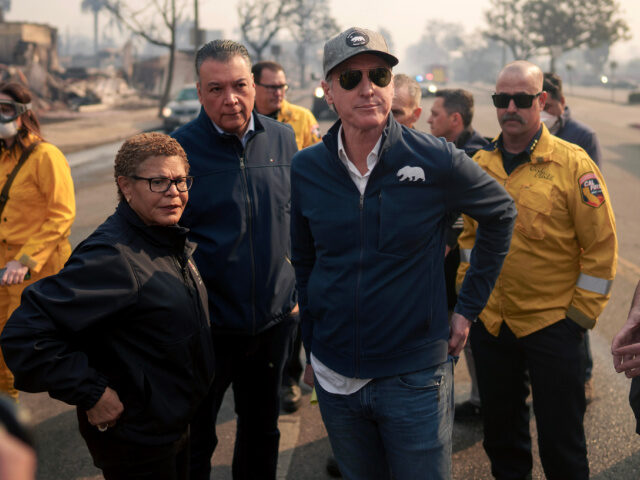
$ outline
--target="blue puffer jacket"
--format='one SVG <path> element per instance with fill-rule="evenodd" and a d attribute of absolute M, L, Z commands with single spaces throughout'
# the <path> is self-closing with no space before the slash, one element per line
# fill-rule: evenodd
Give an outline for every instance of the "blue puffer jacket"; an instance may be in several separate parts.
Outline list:
<path fill-rule="evenodd" d="M 186 151 L 190 165 L 190 172 L 195 178 L 187 206 L 180 223 L 190 229 L 190 239 L 199 245 L 194 257 L 208 290 L 212 330 L 254 335 L 272 326 L 287 316 L 295 305 L 295 276 L 290 261 L 290 161 L 297 149 L 292 127 L 254 113 L 255 131 L 250 135 L 245 148 L 236 136 L 218 133 L 202 108 L 199 117 L 177 130 L 172 134 Z"/>
<path fill-rule="evenodd" d="M 451 212 L 466 212 L 481 224 L 472 275 L 466 277 L 455 310 L 471 320 L 479 314 L 487 301 L 507 252 L 516 213 L 513 202 L 505 190 L 461 151 L 441 139 L 402 127 L 391 117 L 384 132 L 379 161 L 371 173 L 364 196 L 359 192 L 337 154 L 338 121 L 320 143 L 295 154 L 292 167 L 292 259 L 296 270 L 305 348 L 331 369 L 349 377 L 376 378 L 415 371 L 443 362 L 447 357 L 449 330 L 443 267 L 447 215 Z"/>

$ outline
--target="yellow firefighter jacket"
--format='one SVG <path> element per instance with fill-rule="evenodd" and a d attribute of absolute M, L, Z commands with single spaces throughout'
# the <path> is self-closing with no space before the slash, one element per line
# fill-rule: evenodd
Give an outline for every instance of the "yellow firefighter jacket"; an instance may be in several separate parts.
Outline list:
<path fill-rule="evenodd" d="M 544 125 L 538 142 L 532 146 L 530 161 L 519 166 L 508 176 L 503 167 L 501 152 L 494 142 L 473 157 L 476 162 L 505 187 L 516 203 L 518 214 L 509 252 L 490 298 L 480 317 L 489 332 L 497 337 L 503 320 L 517 337 L 523 337 L 561 320 L 567 316 L 585 328 L 592 328 L 610 297 L 609 291 L 615 274 L 617 258 L 617 243 L 614 216 L 606 186 L 602 174 L 582 148 L 553 136 Z M 476 222 L 465 216 L 463 233 L 459 237 L 461 260 L 457 279 L 458 289 L 462 283 L 474 245 Z"/>
<path fill-rule="evenodd" d="M 284 123 L 291 125 L 294 131 L 297 145 L 299 150 L 303 149 L 316 143 L 320 140 L 319 126 L 317 121 L 311 111 L 301 106 L 295 105 L 283 100 L 278 116 L 277 120 Z"/>
<path fill-rule="evenodd" d="M 12 245 L 11 252 L 15 252 L 14 259 L 29 267 L 32 272 L 38 273 L 55 252 L 65 251 L 67 257 L 70 252 L 67 239 L 75 216 L 75 201 L 73 184 L 69 166 L 66 159 L 57 147 L 48 143 L 41 143 L 34 150 L 19 171 L 9 190 L 9 199 L 6 204 L 0 220 L 0 241 L 4 246 Z M 3 150 L 0 155 L 0 190 L 17 163 L 22 152 L 22 148 L 18 146 L 9 150 Z M 29 141 L 36 141 L 35 137 L 31 136 Z M 58 248 L 60 244 L 65 244 L 63 249 Z"/>

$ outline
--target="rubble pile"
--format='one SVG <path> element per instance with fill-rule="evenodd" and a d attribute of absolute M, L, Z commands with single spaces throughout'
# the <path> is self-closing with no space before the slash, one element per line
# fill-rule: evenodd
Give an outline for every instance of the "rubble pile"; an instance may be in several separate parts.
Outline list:
<path fill-rule="evenodd" d="M 34 96 L 34 107 L 41 112 L 46 112 L 52 110 L 65 110 L 80 111 L 101 108 L 116 108 L 133 104 L 145 103 L 136 90 L 130 86 L 126 80 L 116 72 L 106 72 L 93 69 L 79 68 L 69 69 L 64 72 L 50 72 L 37 63 L 33 63 L 27 66 L 20 66 L 0 64 L 0 81 L 16 81 L 28 85 Z"/>

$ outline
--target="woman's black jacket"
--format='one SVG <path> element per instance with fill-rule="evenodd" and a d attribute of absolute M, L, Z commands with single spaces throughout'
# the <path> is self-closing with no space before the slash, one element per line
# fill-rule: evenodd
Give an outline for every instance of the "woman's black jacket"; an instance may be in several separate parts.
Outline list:
<path fill-rule="evenodd" d="M 186 240 L 187 229 L 180 227 L 145 226 L 127 203 L 121 202 L 112 216 L 76 248 L 62 271 L 35 284 L 24 291 L 21 305 L 9 319 L 0 340 L 6 362 L 14 374 L 16 388 L 29 392 L 48 391 L 52 397 L 77 406 L 82 414 L 96 403 L 108 385 L 117 392 L 124 406 L 124 413 L 109 434 L 127 441 L 152 445 L 168 444 L 183 435 L 198 403 L 206 394 L 214 374 L 214 357 L 209 325 L 206 290 L 191 257 L 196 246 Z"/>

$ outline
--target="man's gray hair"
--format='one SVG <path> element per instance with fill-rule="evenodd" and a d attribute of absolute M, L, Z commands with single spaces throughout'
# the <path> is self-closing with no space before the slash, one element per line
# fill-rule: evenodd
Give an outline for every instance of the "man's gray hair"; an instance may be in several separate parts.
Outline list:
<path fill-rule="evenodd" d="M 394 77 L 394 89 L 396 90 L 406 85 L 408 92 L 409 96 L 413 99 L 415 104 L 414 107 L 419 107 L 421 103 L 422 95 L 421 87 L 418 82 L 414 79 L 405 74 L 395 74 Z"/>
<path fill-rule="evenodd" d="M 195 58 L 195 63 L 196 75 L 199 76 L 200 67 L 204 61 L 209 59 L 221 62 L 226 62 L 235 56 L 241 56 L 247 63 L 250 70 L 251 68 L 251 61 L 248 50 L 245 46 L 237 42 L 230 40 L 213 40 L 203 45 L 198 51 Z"/>

